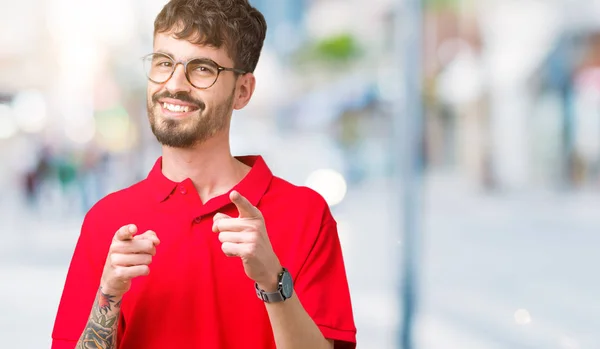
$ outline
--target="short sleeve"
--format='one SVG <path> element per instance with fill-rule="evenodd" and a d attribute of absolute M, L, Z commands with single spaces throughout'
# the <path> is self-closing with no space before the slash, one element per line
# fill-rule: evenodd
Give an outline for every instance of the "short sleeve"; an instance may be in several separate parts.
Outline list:
<path fill-rule="evenodd" d="M 101 257 L 103 252 L 99 251 L 94 241 L 96 236 L 95 231 L 96 225 L 89 212 L 85 217 L 82 227 L 68 270 L 54 325 L 52 336 L 52 349 L 73 349 L 82 333 L 88 320 L 100 282 L 104 263 Z"/>
<path fill-rule="evenodd" d="M 345 266 L 335 220 L 328 215 L 328 219 L 324 220 L 313 247 L 304 263 L 298 272 L 295 282 L 295 291 L 304 308 L 311 317 L 326 338 L 335 340 L 335 349 L 356 348 L 356 332 Z"/>

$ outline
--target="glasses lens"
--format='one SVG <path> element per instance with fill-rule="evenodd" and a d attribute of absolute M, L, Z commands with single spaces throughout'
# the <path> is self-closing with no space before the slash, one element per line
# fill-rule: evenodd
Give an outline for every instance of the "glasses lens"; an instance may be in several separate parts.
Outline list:
<path fill-rule="evenodd" d="M 213 85 L 217 79 L 218 73 L 218 67 L 214 61 L 201 59 L 197 59 L 189 62 L 187 66 L 187 71 L 190 81 L 195 87 L 200 88 L 207 88 Z"/>
<path fill-rule="evenodd" d="M 174 64 L 173 60 L 169 57 L 163 54 L 154 53 L 156 54 L 147 55 L 144 59 L 144 66 L 145 72 L 148 78 L 153 81 L 158 83 L 162 83 L 168 80 L 172 73 L 174 68 Z"/>

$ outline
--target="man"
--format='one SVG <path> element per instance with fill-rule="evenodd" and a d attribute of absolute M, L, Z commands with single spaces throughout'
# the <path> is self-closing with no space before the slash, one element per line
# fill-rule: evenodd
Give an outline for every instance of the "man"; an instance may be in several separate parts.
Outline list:
<path fill-rule="evenodd" d="M 52 348 L 118 348 L 122 349 L 215 348 L 275 348 L 284 349 L 355 348 L 356 334 L 345 269 L 335 222 L 324 200 L 311 189 L 295 186 L 273 175 L 260 156 L 232 157 L 229 145 L 230 120 L 234 109 L 241 109 L 250 101 L 255 87 L 254 72 L 266 34 L 266 24 L 262 15 L 245 0 L 171 0 L 155 20 L 153 53 L 144 58 L 148 78 L 147 101 L 150 126 L 162 148 L 162 154 L 145 180 L 101 199 L 86 215 L 70 266 L 54 327 Z"/>

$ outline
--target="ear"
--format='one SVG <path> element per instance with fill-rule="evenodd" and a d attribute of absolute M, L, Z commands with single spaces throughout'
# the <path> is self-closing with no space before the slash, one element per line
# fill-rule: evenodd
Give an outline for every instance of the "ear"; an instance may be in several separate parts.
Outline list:
<path fill-rule="evenodd" d="M 238 78 L 236 92 L 235 100 L 233 106 L 235 110 L 239 110 L 245 107 L 249 102 L 254 92 L 255 88 L 256 81 L 255 77 L 253 73 L 246 73 Z"/>

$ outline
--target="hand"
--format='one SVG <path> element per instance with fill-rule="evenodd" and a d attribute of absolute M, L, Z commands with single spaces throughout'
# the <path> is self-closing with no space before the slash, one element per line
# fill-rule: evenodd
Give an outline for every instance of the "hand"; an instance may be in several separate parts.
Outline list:
<path fill-rule="evenodd" d="M 241 258 L 247 276 L 258 283 L 259 287 L 268 292 L 274 292 L 277 288 L 277 279 L 282 267 L 272 248 L 266 231 L 264 219 L 262 213 L 237 191 L 231 191 L 230 198 L 237 208 L 240 216 L 234 218 L 222 213 L 218 213 L 214 216 L 213 231 L 219 234 L 219 239 L 222 244 L 222 250 L 228 257 L 236 256 Z"/>
<path fill-rule="evenodd" d="M 134 236 L 137 231 L 137 227 L 133 224 L 124 226 L 118 230 L 114 236 L 111 244 L 109 250 L 101 280 L 101 285 L 103 293 L 115 296 L 121 296 L 128 291 L 131 285 L 131 279 L 143 275 L 149 275 L 149 266 L 156 251 L 156 247 L 160 242 L 154 231 L 147 231 L 143 234 Z"/>

